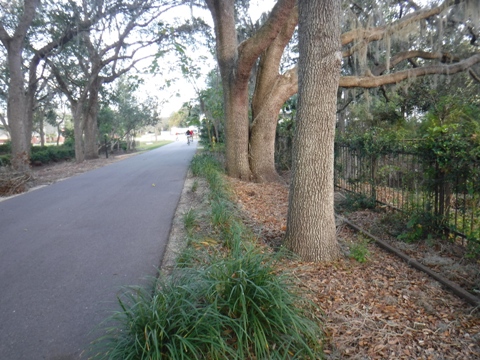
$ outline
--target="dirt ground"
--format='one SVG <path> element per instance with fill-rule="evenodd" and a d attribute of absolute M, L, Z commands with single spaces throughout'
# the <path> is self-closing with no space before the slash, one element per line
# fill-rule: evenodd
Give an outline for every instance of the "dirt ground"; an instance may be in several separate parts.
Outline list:
<path fill-rule="evenodd" d="M 345 225 L 339 225 L 338 237 L 344 256 L 333 264 L 320 264 L 288 260 L 283 263 L 298 280 L 299 285 L 309 290 L 312 300 L 318 304 L 324 313 L 323 319 L 326 337 L 325 352 L 330 359 L 480 359 L 480 311 L 446 290 L 427 275 L 412 268 L 405 262 L 381 249 L 364 237 Z M 259 237 L 259 242 L 275 247 L 280 243 L 286 227 L 286 217 L 288 201 L 288 186 L 278 184 L 257 184 L 228 179 L 245 222 Z M 474 286 L 479 276 L 479 264 L 464 259 L 456 264 L 444 252 L 445 248 L 418 244 L 403 246 L 410 256 L 422 259 L 429 258 L 434 269 L 441 270 L 441 263 L 447 263 L 450 270 L 456 268 L 456 280 L 467 286 Z M 79 164 L 66 162 L 33 169 L 34 186 L 47 185 L 80 173 L 121 160 L 125 157 L 118 156 L 107 159 L 99 159 Z M 191 190 L 194 179 L 189 177 L 186 181 L 182 197 L 173 225 L 169 247 L 165 261 L 167 265 L 181 246 L 183 214 L 193 206 L 209 206 L 205 201 L 194 203 Z M 362 211 L 349 214 L 349 219 L 361 226 L 371 225 L 376 213 Z M 361 263 L 348 256 L 355 243 L 362 243 L 368 250 L 367 262 Z M 197 180 L 200 189 L 207 185 Z M 207 190 L 196 190 L 197 194 Z"/>

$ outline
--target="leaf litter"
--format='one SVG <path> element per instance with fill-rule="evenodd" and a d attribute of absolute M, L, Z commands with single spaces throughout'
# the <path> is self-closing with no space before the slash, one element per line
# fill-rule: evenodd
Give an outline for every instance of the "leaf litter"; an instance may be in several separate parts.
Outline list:
<path fill-rule="evenodd" d="M 326 337 L 325 352 L 328 359 L 480 359 L 480 319 L 479 310 L 442 288 L 440 284 L 425 274 L 411 267 L 402 260 L 371 243 L 367 243 L 369 258 L 364 264 L 347 256 L 349 245 L 365 240 L 362 236 L 343 224 L 337 231 L 339 243 L 346 256 L 333 263 L 311 263 L 288 259 L 282 263 L 296 278 L 299 285 L 308 289 L 312 300 L 322 309 Z M 273 247 L 279 247 L 286 228 L 286 219 L 288 204 L 288 187 L 281 184 L 265 184 L 247 183 L 233 179 L 228 179 L 245 221 L 266 244 Z M 374 211 L 348 214 L 352 221 L 359 221 L 361 225 L 374 223 L 371 219 L 379 216 Z M 415 257 L 416 251 L 420 252 L 419 246 L 411 246 L 409 256 Z M 433 249 L 428 249 L 429 258 L 434 260 Z M 451 265 L 450 261 L 444 262 Z"/>

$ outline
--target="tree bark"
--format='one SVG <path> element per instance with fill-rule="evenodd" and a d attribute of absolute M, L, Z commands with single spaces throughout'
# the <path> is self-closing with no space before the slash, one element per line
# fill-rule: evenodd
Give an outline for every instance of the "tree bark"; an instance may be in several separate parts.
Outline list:
<path fill-rule="evenodd" d="M 340 254 L 336 236 L 334 214 L 333 151 L 334 141 L 337 93 L 342 55 L 340 49 L 341 7 L 340 0 L 327 0 L 319 2 L 314 0 L 299 0 L 299 82 L 297 124 L 294 136 L 292 178 L 290 189 L 285 245 L 307 261 L 331 261 L 337 259 Z"/>
<path fill-rule="evenodd" d="M 9 73 L 9 77 L 7 107 L 7 116 L 9 124 L 12 144 L 12 158 L 11 163 L 15 170 L 22 172 L 30 172 L 30 167 L 29 160 L 31 148 L 32 119 L 29 116 L 29 101 L 26 93 L 23 69 L 23 51 L 25 38 L 28 30 L 35 16 L 39 0 L 25 0 L 23 8 L 23 13 L 19 20 L 18 24 L 13 35 L 11 37 L 1 23 L 0 26 L 0 40 L 7 51 L 7 66 Z"/>
<path fill-rule="evenodd" d="M 101 77 L 96 77 L 89 90 L 88 107 L 85 111 L 85 159 L 89 160 L 91 159 L 95 159 L 99 158 L 97 142 L 98 136 L 98 106 L 99 92 L 101 87 L 102 81 Z"/>
<path fill-rule="evenodd" d="M 275 138 L 279 112 L 284 103 L 297 92 L 297 74 L 296 69 L 289 71 L 282 75 L 279 74 L 280 63 L 284 50 L 291 38 L 298 22 L 298 9 L 295 7 L 287 21 L 276 38 L 261 56 L 257 72 L 255 87 L 252 102 L 252 115 L 253 121 L 251 126 L 249 158 L 254 180 L 258 182 L 281 182 L 281 178 L 278 174 L 275 167 Z"/>
<path fill-rule="evenodd" d="M 85 160 L 84 143 L 84 139 L 83 135 L 84 131 L 84 125 L 83 106 L 83 102 L 79 101 L 75 101 L 71 99 L 70 101 L 71 103 L 72 114 L 74 126 L 74 137 L 75 159 L 78 164 Z"/>
<path fill-rule="evenodd" d="M 248 89 L 248 83 L 251 71 L 255 62 L 261 54 L 271 43 L 275 39 L 287 20 L 295 4 L 295 0 L 279 0 L 273 9 L 266 23 L 259 29 L 255 35 L 240 44 L 237 41 L 234 0 L 205 0 L 212 15 L 215 27 L 217 58 L 221 75 L 224 94 L 226 153 L 227 172 L 229 176 L 246 180 L 250 180 L 252 176 L 248 158 L 249 134 L 249 123 L 248 112 L 249 108 Z"/>
<path fill-rule="evenodd" d="M 297 92 L 297 73 L 295 68 L 285 74 L 276 76 L 276 80 L 271 87 L 271 93 L 266 96 L 258 113 L 253 112 L 255 115 L 251 128 L 250 143 L 250 164 L 255 181 L 260 182 L 280 182 L 282 181 L 275 168 L 275 138 L 278 119 L 278 115 L 284 103 L 293 95 Z"/>

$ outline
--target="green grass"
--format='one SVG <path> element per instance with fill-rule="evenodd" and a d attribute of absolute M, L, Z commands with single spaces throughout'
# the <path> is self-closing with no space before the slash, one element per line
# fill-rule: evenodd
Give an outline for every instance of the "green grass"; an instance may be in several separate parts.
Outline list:
<path fill-rule="evenodd" d="M 359 242 L 351 244 L 350 247 L 350 257 L 355 259 L 356 260 L 361 263 L 365 263 L 370 255 L 370 251 L 368 249 L 368 241 L 366 238 L 360 237 Z"/>
<path fill-rule="evenodd" d="M 147 144 L 141 144 L 135 148 L 139 151 L 146 151 L 155 149 L 168 144 L 173 142 L 169 140 L 162 140 L 160 141 L 159 141 Z"/>
<path fill-rule="evenodd" d="M 192 233 L 194 228 L 198 225 L 197 216 L 196 212 L 191 208 L 183 215 L 183 220 L 185 228 L 188 234 L 191 235 Z"/>

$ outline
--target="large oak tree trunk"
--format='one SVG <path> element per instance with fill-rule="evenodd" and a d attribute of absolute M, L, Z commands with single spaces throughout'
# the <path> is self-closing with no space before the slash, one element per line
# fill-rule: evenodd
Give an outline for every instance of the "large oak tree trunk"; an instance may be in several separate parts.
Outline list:
<path fill-rule="evenodd" d="M 249 181 L 251 178 L 251 172 L 249 167 L 248 154 L 249 133 L 248 132 L 249 125 L 248 110 L 248 89 L 246 85 L 242 84 L 236 85 L 229 82 L 227 86 L 224 86 L 225 110 L 226 121 L 225 126 L 226 157 L 227 173 L 233 177 Z"/>
<path fill-rule="evenodd" d="M 85 109 L 85 153 L 85 159 L 89 160 L 92 159 L 96 159 L 99 157 L 98 152 L 98 147 L 97 143 L 98 135 L 98 123 L 97 119 L 98 111 L 98 103 L 99 91 L 102 82 L 100 78 L 97 78 L 94 83 L 91 87 L 89 93 L 88 105 L 88 109 Z"/>
<path fill-rule="evenodd" d="M 12 145 L 12 158 L 11 162 L 14 169 L 23 172 L 29 172 L 30 167 L 29 162 L 31 142 L 31 121 L 28 121 L 28 102 L 24 86 L 24 78 L 22 68 L 22 48 L 23 44 L 13 44 L 9 50 L 7 58 L 10 78 L 7 106 L 7 117 L 9 122 Z"/>
<path fill-rule="evenodd" d="M 217 58 L 221 74 L 224 93 L 226 149 L 226 159 L 228 175 L 249 181 L 252 177 L 248 158 L 249 120 L 248 83 L 253 66 L 260 55 L 275 39 L 285 23 L 288 19 L 295 4 L 295 0 L 278 0 L 267 21 L 255 35 L 238 45 L 235 18 L 235 0 L 205 0 L 212 15 L 215 27 Z"/>
<path fill-rule="evenodd" d="M 342 55 L 340 51 L 340 19 L 341 13 L 340 0 L 325 0 L 320 2 L 315 0 L 299 0 L 299 82 L 297 124 L 294 137 L 293 152 L 292 180 L 290 188 L 285 245 L 307 261 L 334 261 L 340 254 L 336 236 L 334 213 L 333 154 L 337 93 Z"/>
<path fill-rule="evenodd" d="M 71 104 L 72 108 L 72 112 L 74 127 L 74 136 L 75 158 L 77 163 L 81 163 L 85 160 L 84 145 L 84 123 L 85 123 L 83 115 L 83 102 L 75 102 Z"/>
<path fill-rule="evenodd" d="M 297 77 L 296 68 L 282 75 L 276 75 L 269 85 L 269 92 L 263 96 L 256 96 L 264 100 L 257 106 L 253 102 L 253 113 L 254 119 L 251 127 L 250 144 L 250 164 L 255 181 L 260 182 L 280 182 L 281 178 L 278 174 L 275 167 L 275 141 L 278 116 L 283 105 L 291 96 L 297 92 Z"/>
<path fill-rule="evenodd" d="M 18 24 L 12 36 L 11 37 L 0 22 L 0 40 L 7 52 L 7 64 L 9 79 L 7 105 L 7 116 L 9 124 L 11 141 L 12 141 L 12 165 L 17 171 L 24 172 L 30 172 L 30 166 L 29 162 L 31 147 L 32 119 L 32 104 L 25 88 L 24 74 L 22 69 L 23 63 L 23 51 L 27 32 L 35 16 L 39 0 L 25 0 L 23 6 L 23 13 L 20 17 Z"/>
<path fill-rule="evenodd" d="M 278 35 L 262 55 L 260 59 L 256 77 L 255 89 L 252 100 L 252 115 L 253 119 L 250 138 L 250 165 L 255 181 L 260 182 L 277 182 L 282 181 L 275 168 L 275 141 L 278 116 L 283 105 L 291 96 L 297 92 L 297 74 L 296 69 L 279 75 L 280 62 L 285 48 L 290 40 L 298 22 L 298 10 L 294 8 Z"/>

